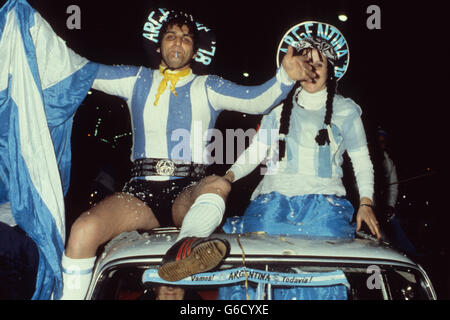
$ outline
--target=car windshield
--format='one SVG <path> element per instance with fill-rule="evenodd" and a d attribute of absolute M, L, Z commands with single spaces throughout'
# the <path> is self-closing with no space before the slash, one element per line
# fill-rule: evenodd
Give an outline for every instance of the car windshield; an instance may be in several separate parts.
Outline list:
<path fill-rule="evenodd" d="M 222 275 L 228 273 L 227 277 L 214 277 L 220 281 L 202 281 L 212 279 L 211 273 L 204 277 L 190 277 L 191 281 L 177 282 L 176 286 L 167 284 L 157 276 L 157 265 L 116 265 L 105 270 L 100 276 L 92 295 L 91 299 L 108 300 L 155 300 L 163 285 L 168 293 L 166 298 L 173 300 L 177 299 L 194 300 L 237 299 L 238 296 L 230 294 L 236 288 L 246 295 L 242 296 L 249 298 L 249 292 L 255 294 L 249 299 L 282 299 L 274 294 L 276 288 L 285 290 L 283 294 L 286 299 L 301 299 L 293 288 L 300 286 L 299 282 L 311 281 L 305 276 L 312 275 L 334 275 L 342 273 L 342 277 L 337 287 L 343 288 L 345 294 L 344 299 L 334 290 L 328 298 L 335 299 L 362 300 L 426 300 L 431 298 L 427 290 L 426 282 L 419 270 L 393 265 L 386 265 L 340 264 L 320 265 L 300 263 L 277 263 L 251 262 L 244 269 L 242 265 L 232 264 L 223 265 L 217 274 Z M 266 275 L 271 275 L 272 279 L 282 279 L 283 283 L 272 281 L 258 281 Z M 177 297 L 174 288 L 181 288 L 183 295 Z M 236 275 L 243 270 L 245 276 L 240 278 Z M 221 280 L 230 279 L 232 274 L 233 282 Z M 258 296 L 254 295 L 259 291 L 263 293 Z M 322 288 L 327 286 L 321 283 Z M 287 273 L 290 277 L 284 277 Z M 308 299 L 314 298 L 308 295 Z"/>

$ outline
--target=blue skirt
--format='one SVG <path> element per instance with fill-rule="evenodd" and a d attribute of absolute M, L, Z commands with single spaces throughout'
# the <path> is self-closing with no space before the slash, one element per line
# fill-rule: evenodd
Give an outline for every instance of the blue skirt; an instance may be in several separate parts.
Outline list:
<path fill-rule="evenodd" d="M 347 199 L 333 195 L 329 195 L 313 194 L 289 197 L 276 192 L 260 195 L 252 201 L 242 217 L 236 217 L 228 218 L 223 226 L 223 230 L 227 233 L 265 232 L 272 235 L 301 235 L 315 237 L 325 237 L 349 239 L 353 239 L 355 235 L 356 225 L 352 221 L 354 210 L 353 206 Z"/>
<path fill-rule="evenodd" d="M 273 192 L 269 194 L 262 194 L 252 201 L 242 217 L 228 218 L 222 229 L 227 233 L 265 232 L 271 235 L 301 235 L 316 238 L 331 238 L 354 239 L 356 226 L 352 221 L 354 210 L 353 206 L 347 199 L 333 195 L 324 195 L 316 194 L 288 197 L 277 192 Z M 341 285 L 322 287 L 308 287 L 272 288 L 272 296 L 274 300 L 347 300 L 347 288 Z M 247 291 L 251 300 L 256 299 L 256 289 L 251 287 L 246 291 L 243 285 L 232 285 L 219 288 L 218 300 L 245 300 Z"/>

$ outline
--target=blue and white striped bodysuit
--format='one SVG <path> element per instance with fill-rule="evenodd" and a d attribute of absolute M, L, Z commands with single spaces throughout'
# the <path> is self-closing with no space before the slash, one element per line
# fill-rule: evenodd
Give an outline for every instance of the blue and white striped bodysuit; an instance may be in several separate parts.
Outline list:
<path fill-rule="evenodd" d="M 196 163 L 206 163 L 207 130 L 214 128 L 215 122 L 221 111 L 226 110 L 242 112 L 252 114 L 261 114 L 267 112 L 282 101 L 295 83 L 288 76 L 282 67 L 278 69 L 276 75 L 262 85 L 254 86 L 241 86 L 213 75 L 199 76 L 192 74 L 179 79 L 176 85 L 177 97 L 167 88 L 160 97 L 157 107 L 153 105 L 158 87 L 163 77 L 159 70 L 152 70 L 144 67 L 124 66 L 111 66 L 101 65 L 94 84 L 93 88 L 109 94 L 120 96 L 126 100 L 131 114 L 133 135 L 133 144 L 131 156 L 132 161 L 141 158 L 163 158 L 190 161 Z"/>

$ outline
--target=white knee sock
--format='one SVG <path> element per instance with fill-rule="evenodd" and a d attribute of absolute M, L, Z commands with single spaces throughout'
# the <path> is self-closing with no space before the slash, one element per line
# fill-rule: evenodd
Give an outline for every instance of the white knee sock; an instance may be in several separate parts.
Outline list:
<path fill-rule="evenodd" d="M 180 233 L 177 239 L 177 241 L 183 238 L 192 236 L 199 237 L 208 237 L 221 223 L 225 209 L 225 201 L 219 195 L 212 193 L 208 193 L 199 196 L 186 214 L 182 224 Z"/>
<path fill-rule="evenodd" d="M 94 257 L 83 259 L 74 259 L 67 257 L 64 252 L 62 259 L 63 277 L 63 292 L 61 300 L 82 300 L 85 298 L 92 276 L 92 271 L 95 263 L 96 257 Z"/>

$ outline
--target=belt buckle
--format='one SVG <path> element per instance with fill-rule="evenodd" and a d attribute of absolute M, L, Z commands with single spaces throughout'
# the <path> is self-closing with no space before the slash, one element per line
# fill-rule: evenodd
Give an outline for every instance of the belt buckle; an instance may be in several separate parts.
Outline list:
<path fill-rule="evenodd" d="M 172 160 L 166 159 L 162 159 L 158 161 L 156 165 L 156 173 L 161 176 L 172 176 L 175 171 L 175 164 Z"/>

